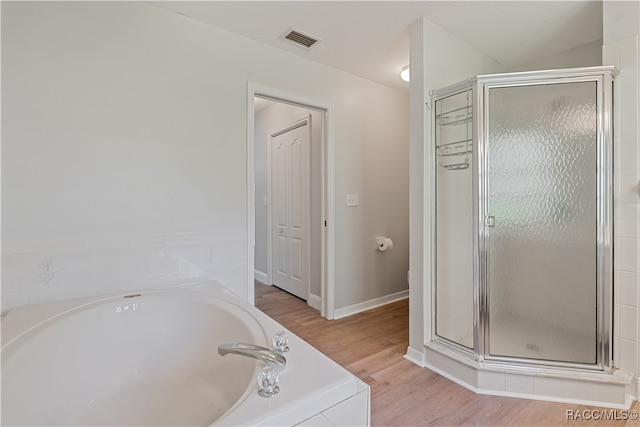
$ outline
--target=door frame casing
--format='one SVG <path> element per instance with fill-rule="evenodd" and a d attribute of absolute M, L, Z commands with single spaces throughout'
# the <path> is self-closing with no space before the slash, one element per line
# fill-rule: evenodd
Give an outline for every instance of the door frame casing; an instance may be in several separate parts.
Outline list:
<path fill-rule="evenodd" d="M 269 284 L 273 284 L 273 222 L 273 215 L 274 203 L 272 203 L 273 167 L 272 146 L 274 138 L 278 136 L 303 126 L 308 125 L 309 135 L 309 139 L 308 143 L 310 147 L 312 143 L 311 137 L 312 133 L 311 128 L 313 126 L 310 113 L 305 115 L 296 120 L 269 132 L 268 130 L 267 169 L 267 198 L 268 202 L 267 217 L 267 276 Z M 311 224 L 310 194 L 311 190 L 311 178 L 310 169 L 307 182 L 308 208 L 306 214 L 306 220 L 307 226 L 305 231 L 306 247 L 306 282 L 307 300 L 311 294 L 310 289 Z M 309 149 L 309 159 L 307 159 L 307 166 L 310 166 L 311 149 Z"/>
<path fill-rule="evenodd" d="M 321 235 L 321 316 L 332 320 L 335 315 L 335 261 L 335 233 L 333 196 L 334 192 L 334 146 L 335 142 L 334 125 L 335 109 L 333 103 L 327 101 L 248 81 L 247 86 L 247 244 L 247 299 L 251 305 L 255 303 L 254 277 L 255 249 L 255 109 L 254 100 L 256 96 L 296 106 L 318 110 L 322 113 L 321 174 L 322 178 L 321 187 L 321 201 L 322 219 L 324 226 Z"/>

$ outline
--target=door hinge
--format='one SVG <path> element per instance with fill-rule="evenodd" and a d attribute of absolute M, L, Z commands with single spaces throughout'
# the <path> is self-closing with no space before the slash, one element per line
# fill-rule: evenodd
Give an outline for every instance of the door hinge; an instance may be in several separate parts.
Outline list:
<path fill-rule="evenodd" d="M 324 226 L 327 227 L 327 220 L 324 220 Z"/>

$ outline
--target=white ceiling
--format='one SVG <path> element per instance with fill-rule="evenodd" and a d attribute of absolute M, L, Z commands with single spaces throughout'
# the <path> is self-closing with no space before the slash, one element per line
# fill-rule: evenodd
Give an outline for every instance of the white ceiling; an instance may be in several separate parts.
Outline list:
<path fill-rule="evenodd" d="M 155 6 L 178 13 L 234 33 L 401 90 L 408 90 L 408 85 L 399 79 L 399 72 L 409 61 L 409 43 L 408 26 L 423 15 L 508 68 L 513 68 L 602 38 L 602 1 L 506 1 L 178 1 L 150 2 Z M 318 37 L 323 40 L 308 50 L 281 38 L 291 26 Z"/>

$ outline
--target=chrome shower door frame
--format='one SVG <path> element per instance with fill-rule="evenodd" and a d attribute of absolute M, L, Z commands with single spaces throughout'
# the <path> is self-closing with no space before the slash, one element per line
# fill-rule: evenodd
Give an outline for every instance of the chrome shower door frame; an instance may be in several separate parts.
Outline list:
<path fill-rule="evenodd" d="M 432 342 L 438 346 L 470 359 L 477 359 L 478 352 L 479 292 L 478 284 L 479 280 L 478 273 L 479 269 L 478 232 L 474 220 L 473 229 L 473 333 L 474 348 L 472 349 L 437 334 L 437 221 L 437 174 L 438 160 L 436 143 L 429 144 L 431 158 L 433 162 L 429 172 L 429 181 L 431 185 L 431 192 L 434 196 L 430 203 L 431 217 L 432 221 L 430 225 L 432 250 L 435 255 L 431 260 L 431 275 L 430 279 L 431 287 L 431 303 L 430 312 L 432 316 L 431 327 Z M 472 182 L 471 186 L 473 194 L 472 198 L 473 212 L 477 212 L 478 199 L 477 188 L 477 143 L 477 116 L 476 111 L 478 99 L 477 92 L 477 79 L 474 77 L 431 92 L 431 141 L 435 142 L 437 138 L 437 114 L 436 103 L 446 98 L 458 95 L 465 92 L 472 94 L 472 154 L 471 168 Z"/>
<path fill-rule="evenodd" d="M 598 371 L 609 371 L 613 366 L 612 351 L 613 229 L 613 89 L 614 67 L 607 66 L 571 69 L 483 75 L 432 92 L 432 142 L 436 134 L 435 103 L 443 98 L 472 89 L 473 97 L 473 130 L 472 173 L 474 232 L 473 240 L 474 344 L 473 350 L 436 334 L 437 300 L 437 274 L 436 270 L 437 248 L 437 208 L 434 196 L 431 205 L 431 225 L 433 254 L 431 284 L 432 342 L 435 346 L 475 360 L 486 366 L 524 372 L 538 371 L 542 373 L 559 369 Z M 596 140 L 596 227 L 596 324 L 596 364 L 589 364 L 489 355 L 489 228 L 484 221 L 488 216 L 488 112 L 489 90 L 493 88 L 580 82 L 596 82 L 597 131 Z M 430 173 L 433 195 L 437 190 L 436 173 L 437 163 L 434 143 L 430 144 L 434 161 Z"/>
<path fill-rule="evenodd" d="M 478 90 L 483 101 L 478 105 L 479 126 L 477 143 L 478 147 L 478 218 L 480 267 L 479 276 L 479 321 L 483 336 L 479 341 L 483 343 L 483 348 L 479 349 L 482 360 L 496 365 L 556 367 L 595 370 L 608 370 L 612 365 L 611 333 L 612 329 L 612 252 L 613 184 L 612 91 L 613 67 L 595 67 L 591 68 L 478 76 Z M 490 355 L 488 346 L 490 329 L 489 320 L 489 267 L 490 263 L 489 238 L 490 227 L 485 222 L 489 216 L 488 195 L 488 153 L 489 91 L 494 88 L 560 84 L 581 82 L 594 82 L 596 86 L 597 129 L 596 136 L 596 253 L 596 350 L 596 364 L 576 363 Z"/>

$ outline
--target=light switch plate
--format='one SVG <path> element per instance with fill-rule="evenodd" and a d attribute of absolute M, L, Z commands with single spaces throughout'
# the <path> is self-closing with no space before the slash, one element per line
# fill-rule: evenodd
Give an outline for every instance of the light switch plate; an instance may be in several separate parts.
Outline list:
<path fill-rule="evenodd" d="M 347 194 L 346 197 L 346 204 L 348 207 L 352 207 L 359 206 L 359 195 L 357 194 Z"/>

